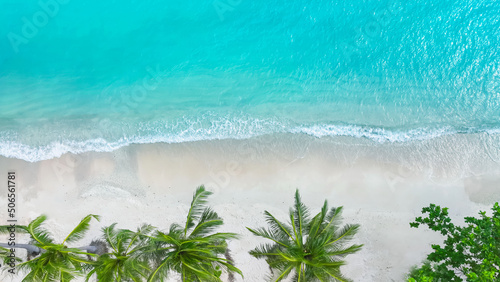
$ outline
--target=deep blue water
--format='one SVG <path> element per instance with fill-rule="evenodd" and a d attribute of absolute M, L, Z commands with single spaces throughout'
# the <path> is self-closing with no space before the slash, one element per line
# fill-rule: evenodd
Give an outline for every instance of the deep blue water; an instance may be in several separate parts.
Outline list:
<path fill-rule="evenodd" d="M 173 142 L 229 138 L 247 138 L 258 135 L 285 132 L 318 136 L 352 136 L 371 139 L 377 142 L 404 142 L 429 139 L 448 133 L 500 132 L 500 1 L 334 1 L 282 0 L 148 1 L 0 0 L 0 154 L 32 161 L 58 156 L 65 152 L 108 151 L 132 143 Z"/>

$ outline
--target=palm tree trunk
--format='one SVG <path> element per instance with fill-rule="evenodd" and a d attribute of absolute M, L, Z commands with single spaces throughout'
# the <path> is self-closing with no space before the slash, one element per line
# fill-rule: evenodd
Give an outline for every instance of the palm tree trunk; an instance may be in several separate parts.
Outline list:
<path fill-rule="evenodd" d="M 88 253 L 93 253 L 94 255 L 97 251 L 97 247 L 93 246 L 82 246 L 77 248 L 78 249 L 82 250 Z"/>
<path fill-rule="evenodd" d="M 21 248 L 25 249 L 30 253 L 32 254 L 35 253 L 37 254 L 41 252 L 43 252 L 46 250 L 41 249 L 38 247 L 34 245 L 28 244 L 16 244 L 12 246 L 11 246 L 6 243 L 0 243 L 0 247 L 7 248 L 7 249 L 14 248 Z"/>
<path fill-rule="evenodd" d="M 45 250 L 38 247 L 34 245 L 28 244 L 16 244 L 12 246 L 7 244 L 8 243 L 0 243 L 0 247 L 7 248 L 5 249 L 16 248 L 22 248 L 27 250 L 27 260 L 31 260 L 31 256 L 36 256 L 41 253 L 45 252 Z M 88 253 L 91 253 L 96 254 L 99 250 L 99 248 L 95 246 L 92 245 L 88 246 L 82 246 L 77 248 Z"/>

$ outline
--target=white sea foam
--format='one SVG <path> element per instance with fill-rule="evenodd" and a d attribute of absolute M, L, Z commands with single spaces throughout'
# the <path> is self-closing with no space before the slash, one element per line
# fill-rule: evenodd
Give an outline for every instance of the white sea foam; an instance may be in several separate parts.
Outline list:
<path fill-rule="evenodd" d="M 457 133 L 459 132 L 451 127 L 445 127 L 436 129 L 420 128 L 412 129 L 404 131 L 402 130 L 393 130 L 382 128 L 353 125 L 314 125 L 307 127 L 298 127 L 291 130 L 291 133 L 302 133 L 318 137 L 333 136 L 348 136 L 360 138 L 367 138 L 380 143 L 389 142 L 406 142 L 411 141 L 426 140 L 442 136 Z"/>
<path fill-rule="evenodd" d="M 134 126 L 121 124 L 120 130 L 109 128 L 110 122 L 104 123 L 109 130 L 102 128 L 82 134 L 69 134 L 70 138 L 57 134 L 57 140 L 35 145 L 20 141 L 21 133 L 0 132 L 0 155 L 11 158 L 15 158 L 33 162 L 59 157 L 66 153 L 76 154 L 93 151 L 98 152 L 110 152 L 131 144 L 166 143 L 177 143 L 207 140 L 232 139 L 246 139 L 261 135 L 285 133 L 298 134 L 305 134 L 321 138 L 325 137 L 346 136 L 358 138 L 366 138 L 378 143 L 396 143 L 426 140 L 445 135 L 486 131 L 492 134 L 498 133 L 498 129 L 484 130 L 458 130 L 452 127 L 431 128 L 395 129 L 357 125 L 342 124 L 296 125 L 272 119 L 262 119 L 235 117 L 227 117 L 220 118 L 206 117 L 195 119 L 183 118 L 173 122 L 138 122 Z M 50 140 L 50 135 L 46 135 L 42 140 Z M 42 133 L 38 130 L 34 136 Z M 108 132 L 115 132 L 114 136 Z M 107 134 L 99 134 L 103 132 Z"/>

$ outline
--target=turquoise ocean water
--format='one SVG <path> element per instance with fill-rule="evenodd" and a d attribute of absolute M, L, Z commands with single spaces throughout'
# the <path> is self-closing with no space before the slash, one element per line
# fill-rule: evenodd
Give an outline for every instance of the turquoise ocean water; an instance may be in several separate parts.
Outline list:
<path fill-rule="evenodd" d="M 309 134 L 315 136 L 351 136 L 371 139 L 376 142 L 408 142 L 457 133 L 500 132 L 500 1 L 417 0 L 409 1 L 351 1 L 267 0 L 151 1 L 0 0 L 0 155 L 34 161 L 56 157 L 66 152 L 109 151 L 132 143 L 179 142 L 214 139 L 243 138 L 275 133 Z"/>

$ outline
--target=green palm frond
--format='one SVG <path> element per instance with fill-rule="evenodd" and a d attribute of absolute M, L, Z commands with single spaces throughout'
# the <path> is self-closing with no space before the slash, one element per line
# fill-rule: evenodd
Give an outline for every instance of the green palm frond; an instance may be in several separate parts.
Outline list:
<path fill-rule="evenodd" d="M 132 238 L 132 240 L 135 240 L 135 238 L 144 238 L 144 236 L 146 236 L 152 233 L 152 232 L 157 228 L 149 224 L 142 224 L 137 230 Z"/>
<path fill-rule="evenodd" d="M 175 223 L 174 223 L 170 225 L 170 229 L 169 229 L 168 233 L 172 234 L 174 233 L 183 234 L 184 230 L 179 224 Z"/>
<path fill-rule="evenodd" d="M 343 275 L 340 271 L 340 266 L 344 264 L 333 264 L 328 266 L 324 266 L 320 268 L 313 268 L 306 270 L 305 275 L 309 281 L 315 279 L 321 281 L 330 281 L 347 282 L 352 281 L 343 276 Z"/>
<path fill-rule="evenodd" d="M 187 234 L 187 231 L 194 226 L 194 221 L 196 221 L 199 217 L 203 211 L 206 205 L 208 196 L 209 196 L 213 193 L 211 192 L 206 190 L 204 186 L 203 185 L 198 187 L 193 196 L 193 197 L 189 211 L 187 217 L 186 224 L 184 230 L 184 236 L 188 235 Z"/>
<path fill-rule="evenodd" d="M 0 247 L 0 265 L 8 265 L 9 262 L 10 264 L 11 257 L 9 257 L 10 253 L 10 250 L 6 248 Z M 20 262 L 23 260 L 19 259 L 21 258 L 15 257 L 14 258 L 16 262 Z"/>
<path fill-rule="evenodd" d="M 129 246 L 131 242 L 131 238 L 134 233 L 133 231 L 126 229 L 120 229 L 116 235 L 115 241 L 114 243 L 117 248 L 115 251 L 116 253 L 125 254 L 127 253 L 127 249 Z"/>
<path fill-rule="evenodd" d="M 107 244 L 115 251 L 118 251 L 118 247 L 116 244 L 116 238 L 118 234 L 118 233 L 115 229 L 115 227 L 117 223 L 114 223 L 109 226 L 105 227 L 104 226 L 101 230 L 103 234 L 102 237 Z"/>
<path fill-rule="evenodd" d="M 275 281 L 280 281 L 287 278 L 292 271 L 294 270 L 294 266 L 292 265 L 290 265 L 285 268 L 281 269 L 280 268 L 278 274 L 280 275 L 277 277 Z"/>
<path fill-rule="evenodd" d="M 360 225 L 356 224 L 347 224 L 340 230 L 339 230 L 333 234 L 332 238 L 327 242 L 327 246 L 328 246 L 335 243 L 342 243 L 351 240 L 358 231 L 360 227 Z"/>
<path fill-rule="evenodd" d="M 34 240 L 39 244 L 45 245 L 46 244 L 50 244 L 54 241 L 53 240 L 50 236 L 50 234 L 44 229 L 41 226 L 47 218 L 45 215 L 41 215 L 31 222 L 30 223 L 27 227 L 27 231 L 30 235 L 33 240 Z"/>
<path fill-rule="evenodd" d="M 168 255 L 157 265 L 156 269 L 154 269 L 150 275 L 147 280 L 149 282 L 162 281 L 167 278 L 167 276 L 169 269 L 172 269 L 172 262 L 173 256 L 169 255 Z"/>
<path fill-rule="evenodd" d="M 295 201 L 293 211 L 290 212 L 290 214 L 293 214 L 294 221 L 292 221 L 296 230 L 299 241 L 302 242 L 303 235 L 304 235 L 307 228 L 306 227 L 307 223 L 310 221 L 309 216 L 309 211 L 307 207 L 302 203 L 299 191 L 297 188 L 294 199 Z"/>
<path fill-rule="evenodd" d="M 342 219 L 341 214 L 342 216 L 343 207 L 339 207 L 335 208 L 336 207 L 332 208 L 331 209 L 326 217 L 321 229 L 321 233 L 328 233 L 332 231 L 337 229 Z"/>
<path fill-rule="evenodd" d="M 206 208 L 201 215 L 201 216 L 198 223 L 194 228 L 189 237 L 193 237 L 202 236 L 206 235 L 212 232 L 218 227 L 222 225 L 223 225 L 223 221 L 218 215 L 218 214 L 209 208 Z"/>
<path fill-rule="evenodd" d="M 16 225 L 15 227 L 16 231 L 15 232 L 19 234 L 29 234 L 28 229 L 28 227 L 23 225 Z M 0 234 L 9 234 L 12 227 L 11 225 L 0 225 Z"/>
<path fill-rule="evenodd" d="M 278 245 L 266 243 L 267 244 L 262 244 L 258 246 L 253 250 L 249 251 L 251 255 L 257 258 L 263 258 L 276 259 L 280 256 L 281 250 Z"/>
<path fill-rule="evenodd" d="M 238 234 L 234 233 L 225 232 L 223 233 L 216 233 L 202 237 L 197 239 L 199 240 L 203 240 L 207 243 L 220 242 L 224 242 L 230 239 L 238 239 Z"/>
<path fill-rule="evenodd" d="M 328 252 L 326 252 L 326 255 L 331 256 L 339 257 L 343 257 L 347 255 L 352 254 L 361 250 L 362 246 L 363 245 L 351 245 L 351 246 L 344 248 L 345 247 L 329 248 Z"/>
<path fill-rule="evenodd" d="M 271 214 L 267 211 L 264 212 L 266 220 L 266 221 L 269 226 L 269 233 L 274 235 L 272 236 L 282 242 L 286 242 L 289 240 L 294 240 L 293 231 L 291 227 L 284 223 L 278 220 Z"/>
<path fill-rule="evenodd" d="M 75 242 L 83 238 L 83 237 L 88 230 L 90 226 L 90 222 L 92 218 L 97 219 L 95 220 L 99 221 L 99 216 L 91 214 L 89 214 L 81 220 L 81 221 L 73 230 L 63 241 L 62 244 L 66 242 L 70 243 Z"/>
<path fill-rule="evenodd" d="M 144 246 L 147 245 L 150 239 L 149 235 L 155 230 L 155 227 L 151 225 L 147 224 L 143 224 L 138 228 L 136 232 L 134 232 L 130 233 L 129 243 L 127 247 L 126 252 L 130 253 L 131 254 L 140 249 Z M 134 246 L 135 246 L 133 250 L 130 249 Z"/>
<path fill-rule="evenodd" d="M 100 256 L 93 271 L 87 275 L 87 280 L 95 273 L 99 281 L 107 282 L 108 281 L 143 281 L 149 275 L 150 269 L 149 264 L 146 260 L 142 260 L 133 256 L 116 256 L 112 254 L 106 254 Z"/>
<path fill-rule="evenodd" d="M 275 234 L 271 231 L 266 230 L 268 229 L 262 228 L 252 229 L 247 227 L 248 230 L 256 236 L 262 237 L 273 241 L 278 244 L 284 247 L 289 247 L 289 243 L 286 241 L 279 240 L 282 238 L 276 238 Z"/>
<path fill-rule="evenodd" d="M 308 233 L 310 237 L 316 237 L 321 231 L 324 224 L 324 222 L 328 212 L 328 204 L 326 200 L 325 200 L 322 208 L 320 212 L 315 216 L 313 218 L 311 221 L 310 225 L 308 225 L 308 229 L 305 231 Z"/>
<path fill-rule="evenodd" d="M 180 234 L 176 233 L 172 234 L 173 233 L 165 233 L 158 231 L 157 233 L 156 231 L 156 236 L 155 238 L 156 242 L 160 242 L 164 244 L 168 244 L 174 246 L 178 246 L 182 244 L 183 238 L 178 235 Z"/>

